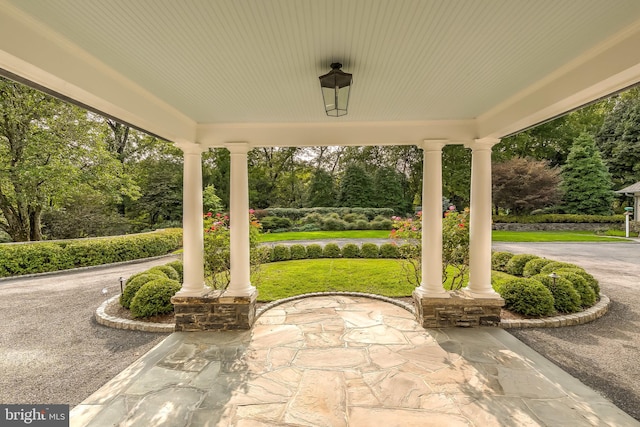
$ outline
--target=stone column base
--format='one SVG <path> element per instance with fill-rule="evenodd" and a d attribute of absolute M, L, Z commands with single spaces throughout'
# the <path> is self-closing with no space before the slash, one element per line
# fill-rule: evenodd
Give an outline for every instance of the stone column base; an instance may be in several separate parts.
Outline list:
<path fill-rule="evenodd" d="M 177 296 L 172 297 L 171 301 L 174 305 L 176 322 L 175 331 L 182 331 L 186 332 L 193 331 L 220 330 L 247 330 L 251 328 L 255 320 L 257 291 L 247 296 L 224 296 L 223 291 L 212 291 L 204 295 L 196 297 L 188 296 L 181 297 Z"/>
<path fill-rule="evenodd" d="M 467 327 L 480 326 L 498 326 L 500 322 L 501 307 L 504 306 L 504 300 L 500 298 L 473 298 L 460 291 L 449 292 L 450 297 L 444 298 L 422 297 L 415 292 L 413 294 L 414 303 L 416 307 L 416 319 L 425 328 Z"/>

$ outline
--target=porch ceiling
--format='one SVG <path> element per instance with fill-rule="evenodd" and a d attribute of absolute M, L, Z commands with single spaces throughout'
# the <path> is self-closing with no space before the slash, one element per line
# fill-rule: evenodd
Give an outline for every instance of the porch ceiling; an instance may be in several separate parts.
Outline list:
<path fill-rule="evenodd" d="M 423 139 L 448 139 L 458 141 L 487 137 L 500 137 L 545 120 L 640 81 L 640 2 L 636 0 L 387 0 L 282 0 L 260 1 L 238 0 L 0 0 L 0 68 L 127 122 L 176 142 L 196 141 L 209 146 L 242 139 L 256 145 L 314 145 L 415 143 Z M 355 77 L 348 116 L 336 119 L 324 116 L 318 77 L 338 60 Z"/>

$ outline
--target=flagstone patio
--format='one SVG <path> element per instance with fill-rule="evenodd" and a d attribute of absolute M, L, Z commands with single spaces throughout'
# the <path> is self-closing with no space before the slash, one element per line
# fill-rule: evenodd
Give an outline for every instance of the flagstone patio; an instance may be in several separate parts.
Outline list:
<path fill-rule="evenodd" d="M 175 333 L 73 410 L 71 416 L 72 426 L 390 426 L 436 425 L 459 426 L 538 426 L 640 425 L 611 403 L 501 329 L 488 328 L 425 330 L 416 322 L 413 314 L 395 305 L 369 298 L 332 295 L 291 301 L 265 311 L 250 331 Z"/>

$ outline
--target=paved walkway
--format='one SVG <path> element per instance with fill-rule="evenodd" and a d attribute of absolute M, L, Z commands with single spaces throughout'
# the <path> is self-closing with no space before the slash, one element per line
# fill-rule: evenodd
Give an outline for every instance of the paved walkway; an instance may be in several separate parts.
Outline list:
<path fill-rule="evenodd" d="M 193 333 L 175 333 L 73 410 L 71 416 L 72 426 L 298 426 L 516 426 L 636 426 L 640 424 L 602 397 L 502 330 L 494 328 L 423 330 L 406 310 L 381 301 L 347 296 L 323 296 L 289 302 L 273 308 L 261 316 L 252 331 Z"/>

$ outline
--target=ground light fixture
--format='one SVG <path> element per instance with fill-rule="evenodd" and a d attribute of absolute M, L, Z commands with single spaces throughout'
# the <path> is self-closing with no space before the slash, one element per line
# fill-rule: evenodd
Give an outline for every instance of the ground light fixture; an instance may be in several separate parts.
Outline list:
<path fill-rule="evenodd" d="M 121 291 L 121 295 L 123 293 L 123 289 L 125 280 L 125 278 L 121 276 L 119 279 L 120 287 Z"/>
<path fill-rule="evenodd" d="M 560 276 L 554 272 L 552 272 L 552 273 L 548 275 L 553 281 L 553 285 L 555 288 L 556 284 L 556 281 Z"/>
<path fill-rule="evenodd" d="M 324 103 L 326 114 L 332 117 L 339 117 L 347 114 L 350 91 L 352 80 L 352 74 L 346 73 L 341 70 L 342 63 L 331 63 L 332 70 L 328 73 L 319 77 Z"/>

